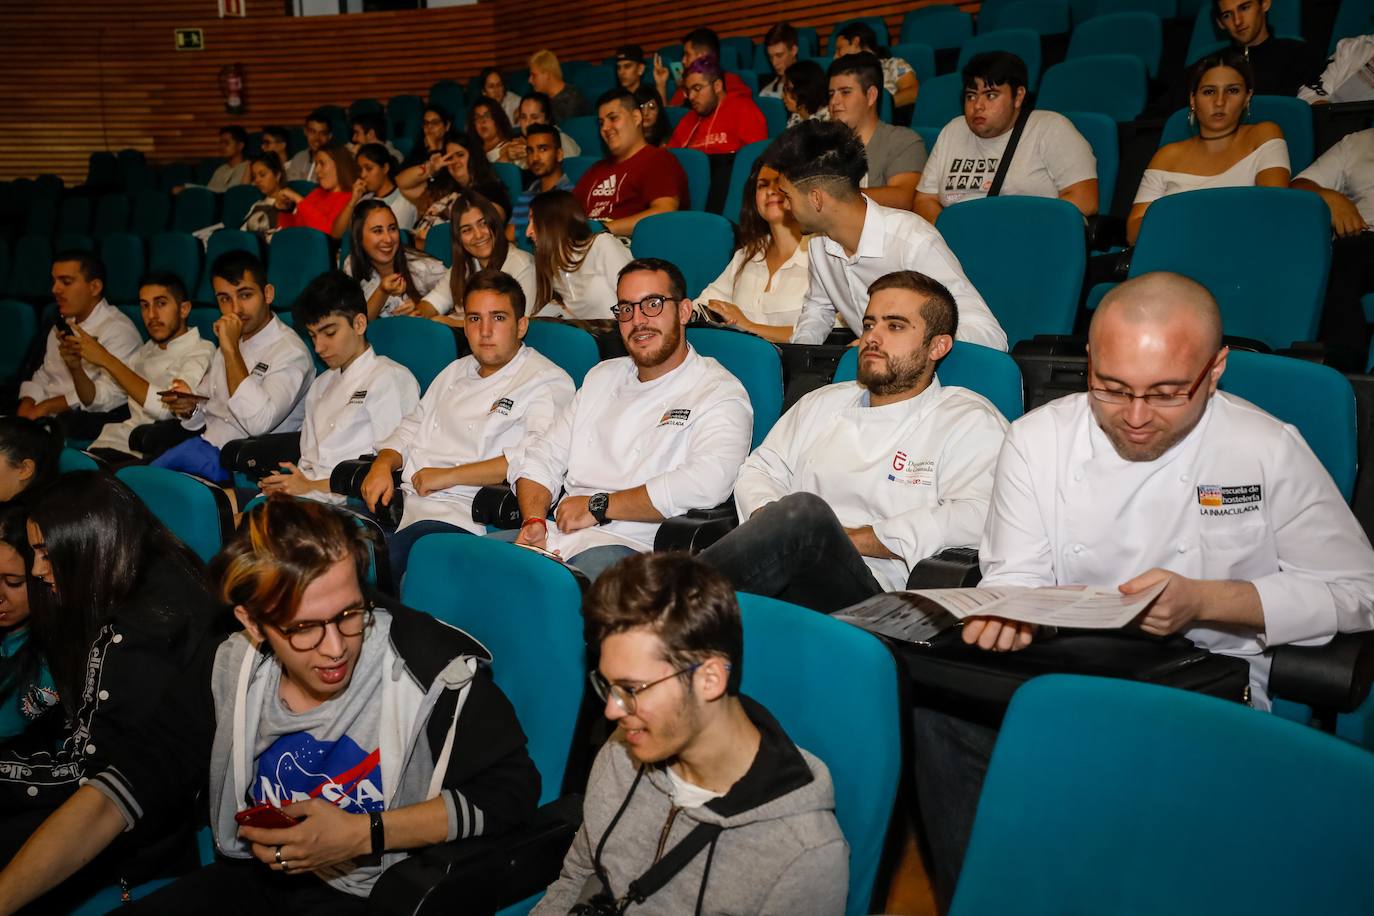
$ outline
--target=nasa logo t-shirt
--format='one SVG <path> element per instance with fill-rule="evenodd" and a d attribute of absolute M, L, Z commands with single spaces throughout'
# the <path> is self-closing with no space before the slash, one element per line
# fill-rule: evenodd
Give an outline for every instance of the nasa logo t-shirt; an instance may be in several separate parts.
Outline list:
<path fill-rule="evenodd" d="M 364 637 L 362 648 L 347 689 L 313 709 L 299 714 L 291 711 L 280 697 L 280 681 L 268 686 L 266 706 L 260 720 L 250 795 L 255 804 L 268 803 L 281 806 L 318 797 L 350 813 L 383 811 L 387 774 L 382 771 L 380 752 L 380 701 L 389 615 L 378 614 Z M 273 677 L 281 678 L 279 665 Z"/>

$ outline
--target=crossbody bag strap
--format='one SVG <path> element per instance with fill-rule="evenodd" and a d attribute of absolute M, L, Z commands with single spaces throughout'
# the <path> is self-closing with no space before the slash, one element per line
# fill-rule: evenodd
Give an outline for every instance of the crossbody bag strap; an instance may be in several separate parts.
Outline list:
<path fill-rule="evenodd" d="M 1023 104 L 1016 121 L 987 195 L 989 197 L 998 196 L 1004 183 L 1016 150 L 1029 118 L 1031 110 L 1028 104 Z"/>

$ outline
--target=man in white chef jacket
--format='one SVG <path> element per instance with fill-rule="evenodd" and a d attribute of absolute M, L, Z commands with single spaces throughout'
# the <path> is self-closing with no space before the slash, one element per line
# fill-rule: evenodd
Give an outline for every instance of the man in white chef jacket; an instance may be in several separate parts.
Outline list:
<path fill-rule="evenodd" d="M 821 344 L 834 326 L 837 313 L 849 329 L 860 334 L 871 282 L 896 270 L 915 270 L 941 283 L 951 292 L 960 313 L 957 338 L 1005 351 L 1009 347 L 1006 334 L 936 228 L 912 212 L 885 207 L 864 196 L 859 184 L 869 170 L 865 148 L 858 135 L 840 122 L 809 120 L 790 128 L 779 137 L 769 152 L 781 177 L 780 187 L 804 233 L 812 234 L 809 244 L 810 286 L 792 336 L 792 343 Z"/>
<path fill-rule="evenodd" d="M 1145 634 L 1182 634 L 1201 647 L 1250 661 L 1252 704 L 1268 710 L 1269 648 L 1280 644 L 1325 644 L 1335 633 L 1374 629 L 1374 552 L 1329 475 L 1296 429 L 1236 397 L 1216 391 L 1227 357 L 1216 302 L 1204 287 L 1184 277 L 1163 272 L 1143 275 L 1118 286 L 1095 311 L 1089 335 L 1089 392 L 1059 398 L 1013 423 L 999 459 L 992 505 L 980 551 L 984 586 L 1111 585 L 1130 595 L 1165 581 L 1164 591 L 1136 622 Z M 915 737 L 917 785 L 936 868 L 936 889 L 951 888 L 962 858 L 995 732 L 950 716 L 918 709 Z M 962 638 L 991 651 L 1021 650 L 1035 638 L 1033 627 L 994 618 L 968 619 Z"/>
<path fill-rule="evenodd" d="M 749 398 L 740 382 L 714 359 L 698 354 L 687 342 L 685 331 L 692 307 L 680 269 L 664 260 L 636 258 L 619 271 L 614 313 L 629 356 L 601 362 L 589 372 L 570 407 L 562 411 L 544 436 L 528 438 L 511 464 L 509 477 L 518 498 L 523 522 L 515 541 L 553 551 L 594 579 L 604 569 L 633 552 L 651 551 L 660 522 L 693 509 L 716 506 L 728 497 L 750 446 L 753 414 Z M 558 491 L 564 492 L 552 520 L 545 519 Z"/>
<path fill-rule="evenodd" d="M 394 492 L 393 471 L 401 469 L 404 510 L 398 530 L 388 539 L 392 576 L 398 584 L 406 571 L 411 547 L 425 534 L 464 531 L 481 536 L 487 529 L 472 519 L 472 501 L 481 487 L 506 482 L 509 459 L 524 437 L 538 438 L 573 398 L 576 386 L 565 371 L 522 341 L 528 328 L 525 296 L 517 280 L 496 269 L 483 269 L 468 281 L 463 306 L 463 329 L 472 353 L 451 364 L 433 380 L 420 402 L 379 446 L 377 456 L 362 486 L 362 496 L 369 509 L 391 504 Z"/>
<path fill-rule="evenodd" d="M 392 434 L 401 420 L 417 406 L 420 396 L 418 383 L 409 368 L 376 353 L 367 340 L 367 300 L 358 281 L 336 269 L 319 275 L 307 285 L 293 307 L 296 326 L 306 328 L 313 346 L 327 370 L 316 377 L 306 395 L 304 418 L 301 429 L 299 463 L 284 463 L 278 471 L 259 481 L 264 493 L 279 493 L 342 505 L 346 498 L 330 491 L 330 476 L 338 462 L 377 452 L 378 443 Z"/>
<path fill-rule="evenodd" d="M 988 400 L 964 388 L 941 386 L 935 365 L 951 350 L 959 312 L 947 287 L 915 271 L 897 271 L 871 284 L 859 347 L 858 381 L 830 385 L 808 394 L 786 413 L 745 463 L 735 484 L 735 499 L 742 525 L 702 552 L 701 558 L 724 572 L 737 590 L 772 596 L 830 613 L 881 592 L 904 589 L 912 566 L 947 547 L 977 545 L 986 519 L 996 461 L 1008 424 Z"/>

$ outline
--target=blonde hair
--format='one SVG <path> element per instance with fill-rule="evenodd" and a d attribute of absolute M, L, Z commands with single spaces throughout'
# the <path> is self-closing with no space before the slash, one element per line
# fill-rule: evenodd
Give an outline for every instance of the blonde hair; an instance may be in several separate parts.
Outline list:
<path fill-rule="evenodd" d="M 528 60 L 528 65 L 530 69 L 539 71 L 550 75 L 559 80 L 563 79 L 561 68 L 558 58 L 551 50 L 542 49 L 531 54 Z"/>

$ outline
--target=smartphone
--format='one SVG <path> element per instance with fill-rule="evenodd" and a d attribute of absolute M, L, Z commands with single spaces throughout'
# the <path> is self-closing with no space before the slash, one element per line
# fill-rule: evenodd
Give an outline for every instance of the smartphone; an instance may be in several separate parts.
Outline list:
<path fill-rule="evenodd" d="M 56 332 L 63 336 L 72 336 L 75 332 L 71 325 L 64 320 L 59 320 L 55 325 Z"/>
<path fill-rule="evenodd" d="M 209 400 L 209 396 L 183 391 L 172 389 L 168 389 L 156 392 L 161 397 L 180 397 L 189 398 L 195 400 Z"/>
<path fill-rule="evenodd" d="M 270 804 L 263 804 L 237 812 L 234 817 L 238 825 L 264 829 L 282 829 L 292 827 L 299 823 L 298 819 L 286 814 L 279 808 Z"/>

